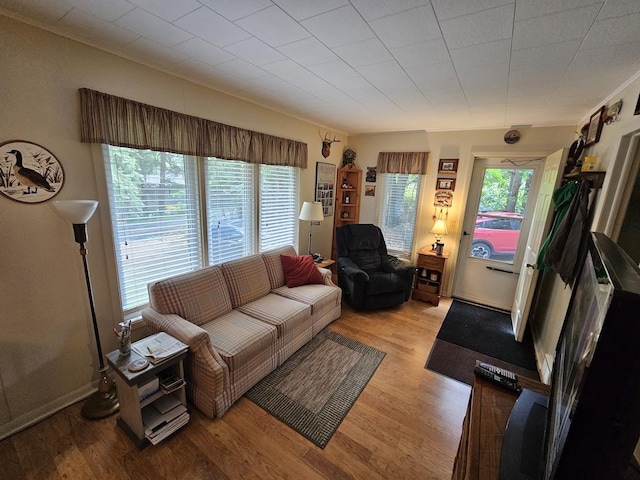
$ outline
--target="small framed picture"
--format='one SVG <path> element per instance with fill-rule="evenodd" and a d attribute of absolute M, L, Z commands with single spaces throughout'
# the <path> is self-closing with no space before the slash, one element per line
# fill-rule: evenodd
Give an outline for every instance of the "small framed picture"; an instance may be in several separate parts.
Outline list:
<path fill-rule="evenodd" d="M 440 159 L 439 162 L 438 173 L 443 174 L 452 174 L 457 172 L 459 159 Z"/>
<path fill-rule="evenodd" d="M 455 189 L 455 179 L 438 177 L 437 180 L 436 186 L 436 190 L 443 190 L 454 191 Z"/>
<path fill-rule="evenodd" d="M 606 106 L 603 106 L 595 112 L 590 118 L 586 139 L 585 143 L 585 147 L 592 145 L 598 142 L 600 138 L 603 125 L 603 119 Z"/>

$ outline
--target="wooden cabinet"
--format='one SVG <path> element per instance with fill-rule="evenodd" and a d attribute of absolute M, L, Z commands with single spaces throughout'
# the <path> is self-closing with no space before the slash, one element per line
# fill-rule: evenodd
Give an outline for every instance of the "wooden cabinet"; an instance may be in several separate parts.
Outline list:
<path fill-rule="evenodd" d="M 428 247 L 424 247 L 418 251 L 417 270 L 412 298 L 414 299 L 429 302 L 436 306 L 438 305 L 444 280 L 444 274 L 445 262 L 449 255 L 438 255 Z"/>
<path fill-rule="evenodd" d="M 498 480 L 499 470 L 503 439 L 507 422 L 512 409 L 518 397 L 517 393 L 500 386 L 480 376 L 475 375 L 467 412 L 463 424 L 461 437 L 452 475 L 452 480 Z M 521 387 L 529 389 L 542 394 L 548 395 L 549 387 L 537 381 L 520 376 L 518 381 Z"/>
<path fill-rule="evenodd" d="M 362 171 L 352 166 L 346 166 L 339 169 L 337 173 L 334 224 L 334 235 L 332 253 L 332 258 L 336 259 L 335 228 L 352 223 L 359 223 L 362 182 Z"/>

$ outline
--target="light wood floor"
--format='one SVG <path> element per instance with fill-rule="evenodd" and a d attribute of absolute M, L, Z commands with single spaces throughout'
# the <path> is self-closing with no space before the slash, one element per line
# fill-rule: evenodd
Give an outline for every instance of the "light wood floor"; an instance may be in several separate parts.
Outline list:
<path fill-rule="evenodd" d="M 317 447 L 243 397 L 220 419 L 212 421 L 193 409 L 192 421 L 176 434 L 158 445 L 138 451 L 116 424 L 114 416 L 98 421 L 85 421 L 80 414 L 80 404 L 72 405 L 41 423 L 0 442 L 0 479 L 153 479 L 307 479 L 450 479 L 470 390 L 468 386 L 424 369 L 429 351 L 450 304 L 450 300 L 444 298 L 438 307 L 412 300 L 397 309 L 361 314 L 344 305 L 342 317 L 329 326 L 333 330 L 385 351 L 387 355 L 373 377 L 324 450 Z"/>

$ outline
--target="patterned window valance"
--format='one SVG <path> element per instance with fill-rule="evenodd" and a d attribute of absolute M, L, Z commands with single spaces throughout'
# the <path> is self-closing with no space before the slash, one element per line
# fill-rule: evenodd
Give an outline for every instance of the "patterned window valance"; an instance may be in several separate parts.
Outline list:
<path fill-rule="evenodd" d="M 422 175 L 426 174 L 429 152 L 379 152 L 377 163 L 377 173 L 421 174 Z"/>
<path fill-rule="evenodd" d="M 307 143 L 300 142 L 227 125 L 137 102 L 127 99 L 84 88 L 80 90 L 82 120 L 81 125 L 81 142 L 97 143 L 199 156 L 208 156 L 231 160 L 241 160 L 246 162 L 307 168 Z"/>

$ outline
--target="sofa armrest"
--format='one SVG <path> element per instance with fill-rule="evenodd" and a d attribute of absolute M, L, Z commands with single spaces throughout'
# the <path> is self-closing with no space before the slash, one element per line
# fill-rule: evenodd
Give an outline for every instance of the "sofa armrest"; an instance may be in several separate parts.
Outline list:
<path fill-rule="evenodd" d="M 206 388 L 211 399 L 215 398 L 229 387 L 229 370 L 227 365 L 212 345 L 208 332 L 202 328 L 175 314 L 162 314 L 151 308 L 147 308 L 142 311 L 142 317 L 152 331 L 156 332 L 163 331 L 178 339 L 189 346 L 189 353 L 193 360 L 187 369 L 191 380 L 201 388 Z M 204 412 L 211 416 L 211 412 Z"/>
<path fill-rule="evenodd" d="M 323 278 L 324 284 L 330 286 L 337 287 L 332 280 L 332 272 L 331 270 L 326 268 L 318 267 L 318 269 L 321 274 Z"/>
<path fill-rule="evenodd" d="M 346 257 L 339 257 L 337 261 L 338 267 L 344 276 L 354 281 L 359 282 L 357 281 L 366 282 L 369 280 L 369 275 L 364 271 L 359 268 L 350 258 Z"/>
<path fill-rule="evenodd" d="M 153 332 L 165 332 L 189 346 L 190 350 L 196 351 L 210 343 L 209 335 L 205 330 L 198 326 L 175 314 L 163 314 L 158 312 L 152 308 L 147 308 L 142 311 L 142 318 Z"/>

